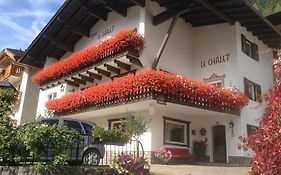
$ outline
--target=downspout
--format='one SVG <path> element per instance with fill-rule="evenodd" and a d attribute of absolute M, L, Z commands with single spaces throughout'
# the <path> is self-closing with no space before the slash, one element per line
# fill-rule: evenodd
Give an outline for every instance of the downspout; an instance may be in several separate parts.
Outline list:
<path fill-rule="evenodd" d="M 156 70 L 158 64 L 162 54 L 168 41 L 171 34 L 176 23 L 177 19 L 177 15 L 175 15 L 172 20 L 168 30 L 166 34 L 165 35 L 164 40 L 163 40 L 160 48 L 155 59 L 154 60 L 154 61 L 152 65 L 152 69 Z"/>

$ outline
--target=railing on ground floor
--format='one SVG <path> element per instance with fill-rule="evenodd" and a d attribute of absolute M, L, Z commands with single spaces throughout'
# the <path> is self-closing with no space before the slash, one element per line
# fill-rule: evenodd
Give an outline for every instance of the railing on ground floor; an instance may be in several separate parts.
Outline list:
<path fill-rule="evenodd" d="M 84 136 L 78 141 L 74 142 L 70 141 L 68 146 L 64 149 L 67 150 L 64 154 L 68 156 L 68 162 L 71 164 L 85 164 L 85 160 L 89 161 L 86 165 L 92 165 L 89 162 L 93 162 L 96 160 L 95 154 L 96 152 L 100 156 L 99 165 L 110 165 L 113 160 L 118 156 L 122 154 L 132 155 L 135 158 L 144 158 L 144 150 L 143 146 L 141 142 L 137 140 L 131 140 L 127 143 L 113 142 L 106 142 L 100 141 L 96 139 L 91 136 Z M 46 150 L 42 150 L 42 154 L 43 153 L 39 159 L 32 156 L 27 156 L 22 159 L 19 163 L 21 165 L 29 165 L 36 164 L 38 161 L 47 163 L 53 159 L 54 150 L 51 147 Z M 0 165 L 7 165 L 12 162 L 5 162 L 0 157 Z"/>

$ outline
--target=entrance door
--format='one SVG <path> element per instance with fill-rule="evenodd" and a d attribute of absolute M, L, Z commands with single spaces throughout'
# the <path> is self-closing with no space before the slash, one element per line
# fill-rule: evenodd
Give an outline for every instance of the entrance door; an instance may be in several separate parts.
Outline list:
<path fill-rule="evenodd" d="M 218 126 L 213 126 L 213 130 L 212 128 L 213 134 L 213 158 L 214 162 L 219 162 L 226 163 L 226 141 L 225 126 L 221 125 L 216 125 Z"/>

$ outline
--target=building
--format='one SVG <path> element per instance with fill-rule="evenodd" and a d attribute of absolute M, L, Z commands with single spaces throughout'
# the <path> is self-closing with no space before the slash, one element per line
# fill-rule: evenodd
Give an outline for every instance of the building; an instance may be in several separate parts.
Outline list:
<path fill-rule="evenodd" d="M 193 140 L 204 140 L 208 143 L 207 154 L 209 162 L 221 162 L 247 164 L 252 153 L 238 150 L 239 136 L 246 136 L 255 131 L 258 118 L 262 117 L 265 106 L 261 99 L 262 94 L 270 88 L 273 82 L 272 63 L 273 54 L 271 48 L 280 48 L 281 33 L 277 30 L 273 24 L 259 14 L 243 0 L 203 0 L 193 1 L 171 0 L 146 0 L 102 1 L 76 1 L 66 1 L 29 47 L 21 60 L 22 63 L 38 67 L 45 68 L 33 77 L 34 81 L 40 84 L 40 94 L 37 111 L 37 115 L 45 115 L 47 101 L 55 98 L 48 103 L 49 109 L 53 110 L 62 117 L 69 117 L 93 121 L 106 127 L 113 127 L 129 113 L 137 117 L 141 116 L 151 121 L 150 128 L 141 138 L 145 150 L 148 154 L 160 148 L 188 149 L 192 152 Z M 138 35 L 126 35 L 122 29 L 136 30 L 145 40 L 143 48 L 139 50 L 142 42 Z M 246 94 L 250 99 L 247 106 L 242 108 L 247 101 L 242 94 L 237 93 L 235 88 Z M 158 71 L 142 71 L 151 68 L 155 65 Z M 113 37 L 97 45 L 97 43 L 112 36 Z M 125 77 L 129 73 L 136 74 Z M 203 83 L 194 80 L 205 81 Z"/>
<path fill-rule="evenodd" d="M 15 49 L 5 48 L 0 54 L 0 82 L 2 87 L 10 87 L 15 89 L 17 96 L 17 100 L 15 104 L 11 118 L 14 124 L 17 125 L 30 121 L 34 121 L 36 113 L 36 109 L 29 106 L 36 106 L 38 99 L 39 87 L 31 81 L 31 77 L 38 69 L 38 68 L 23 64 L 19 63 L 19 59 L 24 55 L 24 51 Z"/>

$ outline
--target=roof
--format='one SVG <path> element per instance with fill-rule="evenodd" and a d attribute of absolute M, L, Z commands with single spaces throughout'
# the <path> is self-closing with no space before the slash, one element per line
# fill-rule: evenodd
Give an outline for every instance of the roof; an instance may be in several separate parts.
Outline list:
<path fill-rule="evenodd" d="M 19 61 L 22 56 L 24 55 L 24 51 L 22 50 L 13 49 L 9 48 L 5 48 L 0 54 L 3 54 L 8 56 L 15 61 Z"/>
<path fill-rule="evenodd" d="M 65 53 L 74 51 L 74 44 L 83 37 L 89 37 L 89 30 L 100 20 L 107 20 L 107 16 L 109 12 L 113 11 L 125 17 L 127 14 L 127 8 L 136 5 L 143 7 L 145 0 L 70 0 L 66 0 L 65 2 L 49 22 L 31 44 L 28 48 L 25 54 L 21 59 L 21 62 L 38 67 L 43 67 L 45 62 L 46 57 L 54 57 L 52 58 L 60 59 Z M 194 26 L 201 26 L 226 22 L 232 24 L 237 21 L 238 22 L 245 27 L 271 48 L 281 48 L 281 33 L 276 29 L 274 25 L 261 15 L 251 6 L 244 0 L 153 0 L 161 6 L 166 8 L 167 10 L 153 17 L 153 21 L 154 25 L 160 24 L 178 14 L 187 22 L 190 23 Z"/>
<path fill-rule="evenodd" d="M 14 59 L 16 60 L 14 61 L 18 61 L 24 54 L 24 51 L 22 50 L 13 49 L 9 48 L 6 48 L 6 50 L 12 54 Z"/>
<path fill-rule="evenodd" d="M 275 25 L 277 25 L 281 24 L 281 12 L 276 12 L 278 13 L 275 13 L 266 17 L 269 21 Z"/>
<path fill-rule="evenodd" d="M 11 87 L 11 84 L 7 81 L 2 81 L 4 82 L 0 82 L 0 88 L 6 88 Z"/>
<path fill-rule="evenodd" d="M 119 14 L 123 16 L 127 16 L 127 8 L 134 5 L 138 5 L 143 6 L 143 0 L 120 0 L 116 1 L 106 0 L 66 0 L 59 10 L 56 13 L 31 44 L 26 51 L 26 54 L 21 58 L 21 62 L 38 67 L 43 67 L 45 62 L 46 57 L 51 57 L 59 59 L 67 52 L 73 52 L 75 43 L 79 41 L 83 37 L 89 37 L 89 32 L 92 27 L 100 20 L 107 20 L 107 16 L 109 12 L 114 11 Z"/>

